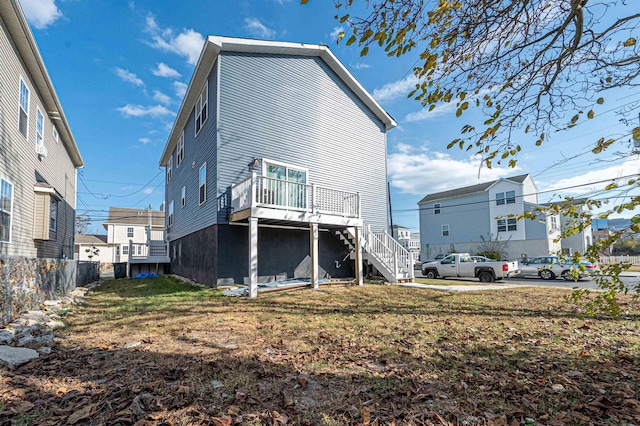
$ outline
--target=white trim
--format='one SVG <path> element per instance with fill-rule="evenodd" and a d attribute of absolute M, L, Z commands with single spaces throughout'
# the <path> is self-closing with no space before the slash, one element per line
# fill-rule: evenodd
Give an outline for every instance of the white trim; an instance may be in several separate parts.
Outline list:
<path fill-rule="evenodd" d="M 168 212 L 167 223 L 168 223 L 167 227 L 169 227 L 173 226 L 175 217 L 174 218 L 175 213 L 174 204 L 174 199 L 169 202 L 168 208 Z"/>
<path fill-rule="evenodd" d="M 36 146 L 44 146 L 44 116 L 41 111 L 39 107 L 36 107 L 36 141 L 35 139 Z M 40 132 L 38 128 L 40 117 L 42 120 L 42 128 Z M 40 142 L 38 141 L 38 137 L 40 137 Z"/>
<path fill-rule="evenodd" d="M 166 167 L 166 183 L 169 184 L 172 178 L 173 168 L 173 151 L 172 153 Z"/>
<path fill-rule="evenodd" d="M 8 212 L 10 218 L 9 227 L 9 236 L 7 241 L 3 241 L 1 239 L 2 242 L 10 244 L 12 241 L 13 214 L 14 210 L 14 202 L 15 204 L 14 195 L 15 193 L 14 188 L 14 184 L 6 178 L 2 177 L 1 179 L 0 177 L 0 192 L 1 190 L 1 185 L 2 181 L 6 182 L 11 188 L 10 187 L 11 195 L 10 193 L 11 203 L 11 208 L 10 212 Z"/>
<path fill-rule="evenodd" d="M 433 211 L 434 215 L 437 214 L 441 214 L 441 203 L 434 203 L 433 206 Z"/>
<path fill-rule="evenodd" d="M 54 139 L 56 143 L 59 143 L 59 134 L 55 125 L 55 124 L 52 123 L 52 134 Z"/>
<path fill-rule="evenodd" d="M 178 141 L 176 151 L 176 167 L 179 167 L 180 165 L 184 160 L 184 131 L 183 131 Z"/>
<path fill-rule="evenodd" d="M 27 110 L 25 111 L 26 117 L 26 135 L 23 135 L 20 129 L 20 114 L 18 117 L 18 132 L 22 135 L 28 140 L 29 134 L 29 117 L 30 103 L 31 105 L 30 98 L 30 90 L 24 79 L 20 75 L 19 80 L 20 84 L 19 85 L 18 101 L 19 109 L 19 115 L 20 111 L 24 111 L 21 100 L 22 94 L 22 86 L 24 86 L 27 92 Z"/>
<path fill-rule="evenodd" d="M 181 208 L 184 208 L 186 204 L 186 186 L 183 186 L 181 190 Z"/>
<path fill-rule="evenodd" d="M 207 193 L 206 195 L 207 187 L 207 164 L 205 161 L 202 166 L 199 168 L 198 179 L 198 190 L 199 206 L 201 206 L 206 203 L 207 199 Z M 200 184 L 200 180 L 201 172 L 203 168 L 205 169 L 204 184 Z M 200 194 L 201 188 L 204 185 L 204 200 L 201 200 Z"/>
<path fill-rule="evenodd" d="M 303 183 L 308 184 L 309 182 L 309 169 L 291 164 L 286 163 L 272 160 L 266 158 L 262 158 L 262 176 L 266 177 L 266 165 L 269 164 L 277 166 L 284 167 L 287 169 L 292 169 L 305 172 L 305 177 L 306 181 Z"/>
<path fill-rule="evenodd" d="M 56 232 L 57 230 L 58 216 L 58 202 L 54 199 L 51 197 L 49 198 L 50 204 L 49 209 L 49 231 L 52 232 Z M 53 229 L 51 226 L 52 218 L 54 223 Z M 52 205 L 56 207 L 53 209 L 51 208 Z M 51 212 L 55 212 L 54 216 Z"/>
<path fill-rule="evenodd" d="M 202 130 L 209 117 L 208 86 L 208 78 L 207 78 L 199 95 L 196 101 L 194 108 L 194 115 L 195 119 L 194 123 L 195 137 L 197 137 Z M 200 121 L 202 116 L 202 110 L 206 111 L 206 116 L 203 121 Z M 203 98 L 203 94 L 205 94 L 204 103 L 202 100 Z M 198 124 L 200 124 L 200 128 L 198 128 Z"/>
<path fill-rule="evenodd" d="M 451 235 L 450 225 L 448 224 L 442 224 L 441 227 L 441 236 L 443 237 L 447 237 Z M 446 231 L 447 233 L 446 235 L 444 234 L 445 230 L 444 227 L 446 227 Z"/>

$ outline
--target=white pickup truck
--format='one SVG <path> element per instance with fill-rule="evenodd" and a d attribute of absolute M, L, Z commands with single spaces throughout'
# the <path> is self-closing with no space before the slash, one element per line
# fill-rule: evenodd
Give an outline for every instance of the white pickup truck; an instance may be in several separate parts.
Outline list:
<path fill-rule="evenodd" d="M 518 261 L 500 261 L 478 262 L 474 261 L 468 253 L 453 253 L 439 261 L 429 262 L 422 264 L 422 274 L 427 278 L 432 279 L 440 277 L 443 278 L 451 277 L 470 278 L 477 278 L 482 282 L 491 282 L 519 274 Z"/>

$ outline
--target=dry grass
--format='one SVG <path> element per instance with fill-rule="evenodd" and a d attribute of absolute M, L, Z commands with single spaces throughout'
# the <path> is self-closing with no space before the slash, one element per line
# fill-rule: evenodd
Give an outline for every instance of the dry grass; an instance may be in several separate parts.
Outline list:
<path fill-rule="evenodd" d="M 5 402 L 5 418 L 24 424 L 58 424 L 75 421 L 79 424 L 309 424 L 543 424 L 548 425 L 601 424 L 640 424 L 640 340 L 638 311 L 626 304 L 630 316 L 620 320 L 580 318 L 575 309 L 562 301 L 565 290 L 528 288 L 455 294 L 391 286 L 339 287 L 267 295 L 254 300 L 221 297 L 218 292 L 190 287 L 165 278 L 146 280 L 121 280 L 108 282 L 91 294 L 86 305 L 68 317 L 69 323 L 52 355 L 14 371 L 0 370 L 0 394 Z M 29 412 L 20 411 L 21 400 L 35 404 Z M 125 343 L 143 342 L 134 349 L 123 349 Z"/>

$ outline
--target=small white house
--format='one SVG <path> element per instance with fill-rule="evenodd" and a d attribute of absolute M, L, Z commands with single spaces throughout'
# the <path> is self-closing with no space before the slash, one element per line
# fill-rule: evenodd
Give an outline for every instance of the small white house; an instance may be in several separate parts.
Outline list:
<path fill-rule="evenodd" d="M 110 262 L 128 262 L 131 256 L 147 256 L 147 244 L 149 240 L 153 240 L 164 241 L 164 211 L 157 210 L 148 210 L 114 207 L 110 207 L 108 219 L 102 224 L 107 231 L 107 243 L 112 249 Z M 148 236 L 148 229 L 151 229 L 151 234 Z"/>

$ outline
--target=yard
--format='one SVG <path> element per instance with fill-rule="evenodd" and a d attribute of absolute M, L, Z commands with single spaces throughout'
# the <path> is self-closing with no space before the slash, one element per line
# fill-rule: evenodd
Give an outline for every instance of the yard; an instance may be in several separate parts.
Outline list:
<path fill-rule="evenodd" d="M 630 315 L 619 320 L 581 318 L 574 307 L 563 302 L 563 289 L 527 288 L 456 294 L 392 286 L 332 287 L 266 295 L 254 300 L 222 297 L 219 292 L 184 285 L 166 277 L 157 279 L 108 281 L 88 296 L 87 303 L 66 313 L 67 328 L 60 330 L 52 354 L 14 370 L 0 369 L 0 423 L 50 425 L 63 424 L 212 425 L 253 424 L 339 425 L 344 424 L 450 424 L 515 425 L 640 424 L 640 311 L 626 303 Z"/>

